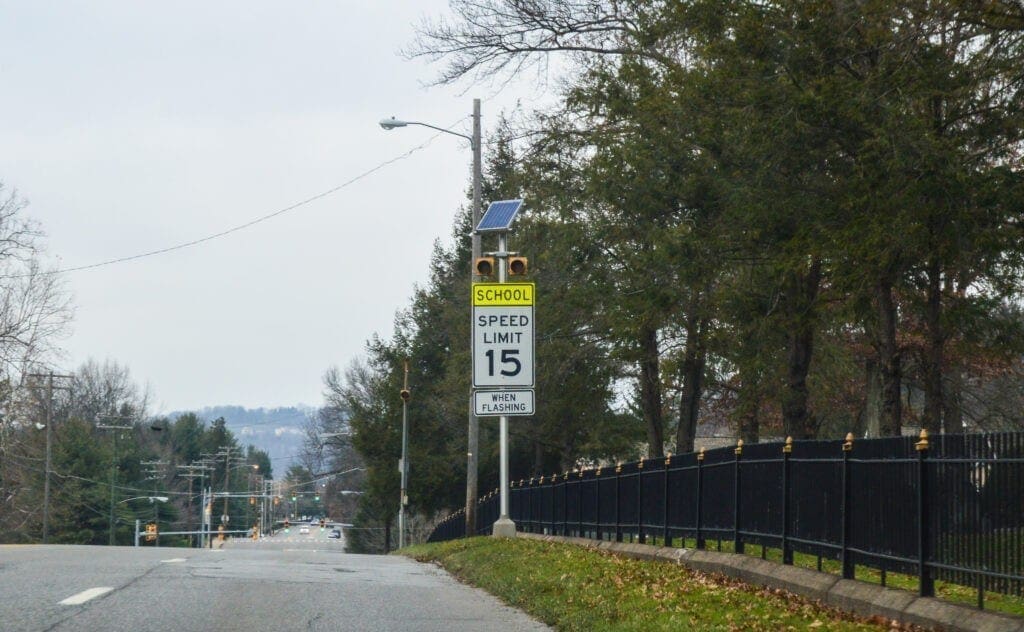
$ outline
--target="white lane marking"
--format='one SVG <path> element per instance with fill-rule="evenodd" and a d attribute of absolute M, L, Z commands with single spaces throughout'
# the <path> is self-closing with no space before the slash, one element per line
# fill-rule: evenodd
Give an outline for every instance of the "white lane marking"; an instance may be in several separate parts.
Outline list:
<path fill-rule="evenodd" d="M 176 563 L 185 562 L 187 558 L 173 558 L 169 559 L 161 560 L 161 563 Z"/>
<path fill-rule="evenodd" d="M 91 588 L 69 597 L 59 602 L 60 605 L 78 605 L 107 593 L 113 590 L 113 587 L 94 587 L 96 588 Z"/>

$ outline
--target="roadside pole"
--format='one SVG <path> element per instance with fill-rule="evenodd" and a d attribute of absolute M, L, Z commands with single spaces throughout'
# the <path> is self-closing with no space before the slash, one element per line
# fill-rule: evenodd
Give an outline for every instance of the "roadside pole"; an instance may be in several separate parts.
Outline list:
<path fill-rule="evenodd" d="M 53 392 L 55 388 L 67 390 L 67 386 L 54 387 L 54 378 L 73 379 L 74 375 L 57 375 L 50 371 L 45 374 L 27 374 L 28 378 L 47 378 L 45 417 L 45 443 L 44 488 L 42 539 L 43 544 L 48 543 L 49 535 L 50 495 L 52 466 L 52 450 L 54 417 L 53 412 Z"/>
<path fill-rule="evenodd" d="M 508 500 L 509 490 L 508 433 L 508 416 L 503 415 L 499 417 L 500 449 L 500 514 L 498 520 L 493 524 L 493 537 L 515 537 L 515 525 L 509 517 L 509 504 Z M 498 262 L 498 279 L 500 284 L 507 283 L 507 232 L 501 232 L 498 236 L 499 243 L 496 255 Z"/>
<path fill-rule="evenodd" d="M 465 536 L 470 537 L 475 536 L 477 527 L 476 510 L 478 489 L 479 418 L 476 416 L 473 401 L 474 396 L 471 388 L 468 412 L 467 484 L 465 514 Z M 481 220 L 481 185 L 482 177 L 481 154 L 481 122 L 480 99 L 473 99 L 473 193 L 472 224 L 475 228 Z M 471 286 L 476 277 L 475 261 L 481 256 L 481 235 L 474 230 L 471 238 L 472 242 L 471 273 L 470 278 Z"/>
<path fill-rule="evenodd" d="M 118 432 L 125 430 L 132 430 L 134 426 L 116 425 L 111 425 L 96 423 L 96 429 L 111 430 L 112 450 L 112 457 L 110 471 L 109 489 L 110 493 L 109 506 L 109 545 L 112 546 L 116 544 L 115 527 L 115 491 L 117 478 L 116 474 L 118 459 Z M 103 418 L 108 420 L 117 419 L 127 419 L 123 416 L 104 416 Z"/>
<path fill-rule="evenodd" d="M 535 303 L 535 287 L 533 283 L 508 283 L 508 275 L 525 276 L 527 272 L 527 260 L 508 250 L 508 232 L 523 203 L 523 199 L 493 201 L 475 228 L 476 237 L 482 232 L 497 232 L 498 249 L 474 261 L 474 269 L 479 276 L 492 278 L 497 267 L 497 283 L 475 282 L 471 293 L 472 315 L 472 360 L 473 407 L 475 416 L 499 416 L 500 460 L 500 516 L 491 529 L 494 537 L 516 537 L 515 525 L 509 517 L 509 416 L 529 416 L 534 414 L 535 365 L 534 361 L 535 331 L 534 315 Z"/>
<path fill-rule="evenodd" d="M 399 394 L 402 400 L 402 455 L 400 465 L 400 473 L 401 477 L 400 486 L 399 529 L 399 549 L 403 548 L 405 544 L 406 525 L 405 516 L 405 509 L 408 503 L 407 492 L 408 464 L 408 454 L 407 449 L 408 437 L 407 405 L 411 396 L 408 387 L 408 375 L 409 371 L 408 360 L 404 362 L 404 376 L 403 387 Z"/>
<path fill-rule="evenodd" d="M 45 465 L 43 521 L 43 544 L 48 543 L 49 529 L 50 486 L 52 455 L 52 434 L 53 416 L 52 412 L 53 404 L 53 375 L 52 371 L 48 374 L 46 416 L 46 432 Z"/>

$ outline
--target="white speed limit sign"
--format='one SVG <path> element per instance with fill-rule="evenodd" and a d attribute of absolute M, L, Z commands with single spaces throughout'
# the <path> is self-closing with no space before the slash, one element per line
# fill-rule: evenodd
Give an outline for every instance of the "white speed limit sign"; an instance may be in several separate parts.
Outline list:
<path fill-rule="evenodd" d="M 473 321 L 473 387 L 521 387 L 534 385 L 534 309 L 535 287 L 533 283 L 475 283 L 472 287 Z"/>

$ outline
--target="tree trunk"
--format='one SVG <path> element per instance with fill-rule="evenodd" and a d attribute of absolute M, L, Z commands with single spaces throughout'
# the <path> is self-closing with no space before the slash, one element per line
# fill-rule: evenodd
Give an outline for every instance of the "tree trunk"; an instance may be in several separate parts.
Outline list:
<path fill-rule="evenodd" d="M 892 284 L 889 279 L 883 278 L 876 287 L 876 305 L 878 320 L 878 328 L 876 345 L 878 356 L 878 365 L 881 382 L 881 409 L 879 429 L 882 436 L 901 436 L 901 358 L 896 338 L 896 323 L 897 317 Z"/>
<path fill-rule="evenodd" d="M 658 332 L 656 328 L 644 326 L 640 333 L 641 356 L 640 365 L 640 402 L 642 414 L 646 424 L 649 447 L 648 452 L 648 458 L 659 458 L 663 456 L 664 429 L 663 425 L 662 400 L 659 365 L 660 359 L 657 336 Z"/>
<path fill-rule="evenodd" d="M 683 385 L 680 404 L 679 418 L 676 436 L 676 453 L 685 453 L 694 451 L 694 447 L 702 390 L 703 377 L 706 360 L 702 337 L 704 333 L 705 325 L 696 314 L 696 310 L 690 309 L 692 313 L 687 316 L 686 327 L 687 339 L 681 371 Z"/>
<path fill-rule="evenodd" d="M 880 373 L 877 362 L 870 358 L 866 361 L 865 370 L 865 389 L 866 393 L 863 420 L 863 433 L 865 437 L 876 438 L 881 436 L 881 425 L 882 393 Z"/>
<path fill-rule="evenodd" d="M 791 286 L 792 290 L 791 307 L 794 317 L 792 332 L 789 337 L 786 389 L 782 399 L 783 428 L 786 435 L 799 439 L 815 438 L 817 434 L 817 423 L 808 409 L 808 398 L 807 379 L 813 355 L 814 340 L 816 321 L 816 304 L 821 278 L 821 265 L 819 260 L 815 259 L 806 273 L 795 275 Z"/>
<path fill-rule="evenodd" d="M 928 285 L 925 311 L 926 347 L 923 370 L 925 403 L 922 427 L 932 434 L 943 432 L 942 414 L 944 406 L 942 377 L 944 350 L 944 336 L 941 323 L 941 271 L 937 259 L 932 259 L 928 266 Z"/>
<path fill-rule="evenodd" d="M 958 367 L 954 366 L 947 372 L 947 379 L 945 383 L 945 391 L 943 401 L 943 419 L 945 432 L 954 433 L 965 432 L 963 409 L 963 377 Z"/>
<path fill-rule="evenodd" d="M 745 444 L 753 444 L 759 442 L 759 415 L 761 402 L 760 391 L 761 386 L 759 382 L 755 384 L 747 378 L 743 378 L 737 407 L 738 421 L 738 434 Z"/>
<path fill-rule="evenodd" d="M 946 432 L 956 433 L 965 432 L 964 421 L 963 396 L 964 382 L 963 374 L 959 361 L 953 360 L 945 373 L 944 384 L 943 411 L 944 428 Z M 947 274 L 945 282 L 945 291 L 950 300 L 955 301 L 962 300 L 965 294 L 963 290 L 958 288 L 953 275 Z"/>

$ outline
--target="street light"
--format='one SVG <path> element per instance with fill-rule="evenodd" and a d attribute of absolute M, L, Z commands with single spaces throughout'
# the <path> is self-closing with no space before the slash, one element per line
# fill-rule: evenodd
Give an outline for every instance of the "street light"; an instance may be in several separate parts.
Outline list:
<path fill-rule="evenodd" d="M 473 132 L 471 136 L 422 122 L 401 120 L 394 118 L 380 120 L 380 126 L 385 130 L 390 130 L 411 125 L 418 125 L 468 139 L 473 153 L 473 186 L 472 223 L 473 227 L 470 283 L 474 280 L 474 263 L 481 255 L 481 238 L 475 229 L 481 218 L 481 183 L 482 179 L 481 152 L 481 126 L 480 99 L 473 99 Z M 477 480 L 477 463 L 479 427 L 473 406 L 471 389 L 468 404 L 468 439 L 467 462 L 467 481 L 465 515 L 466 519 L 466 535 L 473 535 L 476 531 L 476 509 L 478 489 Z M 472 331 L 469 338 L 472 345 Z"/>
<path fill-rule="evenodd" d="M 139 496 L 137 497 L 128 498 L 118 502 L 117 504 L 121 504 L 130 501 L 144 499 L 144 498 L 149 500 L 151 504 L 155 502 L 165 503 L 169 501 L 169 497 L 163 496 Z"/>
<path fill-rule="evenodd" d="M 464 138 L 470 141 L 471 145 L 475 148 L 477 141 L 475 137 L 452 130 L 427 123 L 415 121 L 408 121 L 400 120 L 392 117 L 389 119 L 382 119 L 379 123 L 384 130 L 390 131 L 396 128 L 412 125 L 421 126 Z"/>
<path fill-rule="evenodd" d="M 348 431 L 337 432 L 331 433 L 322 433 L 317 435 L 317 439 L 323 439 L 341 436 L 352 436 L 354 433 L 350 430 Z"/>
<path fill-rule="evenodd" d="M 345 470 L 333 472 L 329 472 L 318 475 L 312 480 L 315 481 L 325 480 L 325 479 L 346 474 L 357 471 L 366 471 L 366 468 L 362 467 L 354 467 Z"/>

